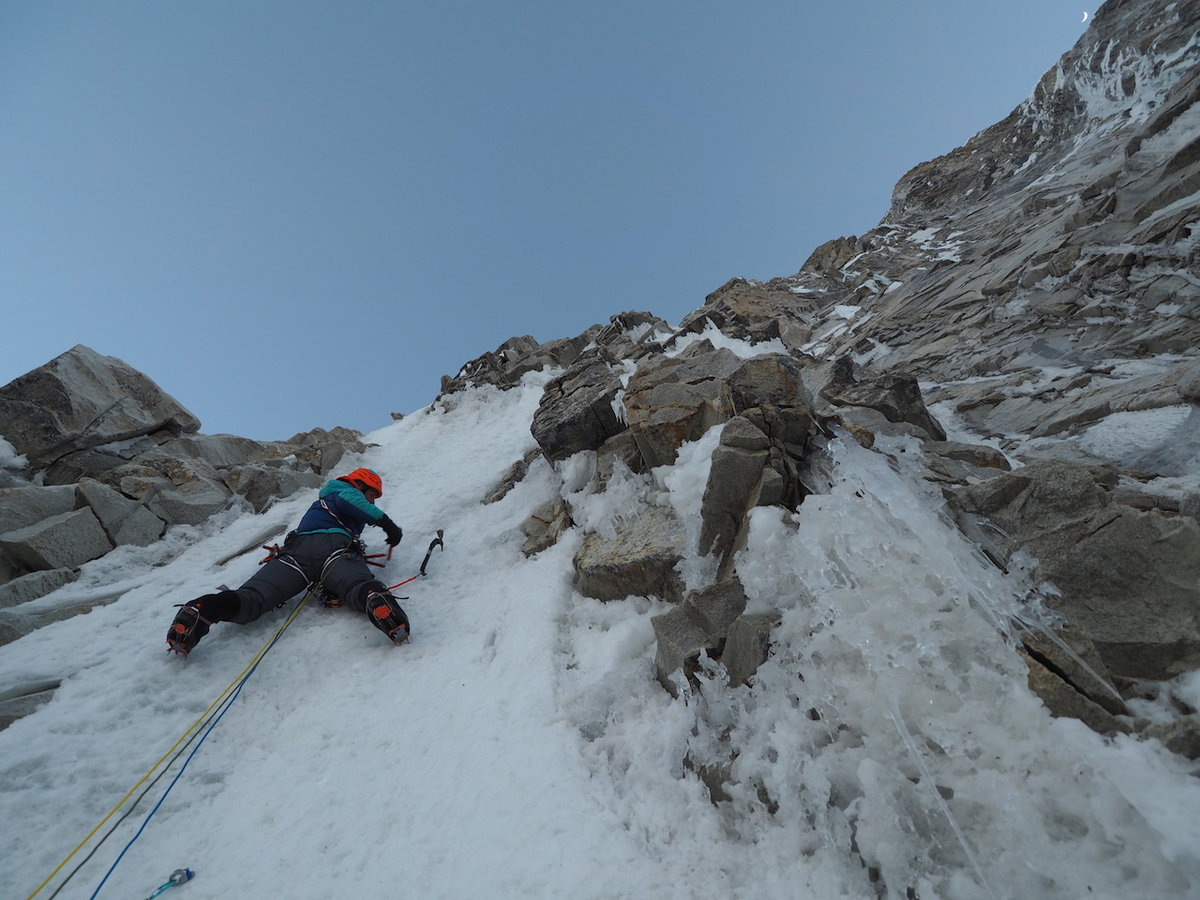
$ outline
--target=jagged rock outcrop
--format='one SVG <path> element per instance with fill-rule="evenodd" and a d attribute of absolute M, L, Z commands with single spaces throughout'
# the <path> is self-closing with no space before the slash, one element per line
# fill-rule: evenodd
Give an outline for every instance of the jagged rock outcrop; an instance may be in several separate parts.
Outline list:
<path fill-rule="evenodd" d="M 712 324 L 728 335 L 756 343 L 778 338 L 788 349 L 799 350 L 810 341 L 818 319 L 815 302 L 801 302 L 785 281 L 778 279 L 762 284 L 735 277 L 707 297 L 703 306 L 684 317 L 679 326 L 679 333 L 699 333 Z"/>
<path fill-rule="evenodd" d="M 299 489 L 318 486 L 345 453 L 365 450 L 359 433 L 346 429 L 315 429 L 281 442 L 260 442 L 232 435 L 198 434 L 199 420 L 144 375 L 120 360 L 79 345 L 0 389 L 3 436 L 28 463 L 22 474 L 7 470 L 9 487 L 0 488 L 0 605 L 15 605 L 39 597 L 76 578 L 79 566 L 121 545 L 146 546 L 158 540 L 170 525 L 200 523 L 232 503 L 245 502 L 257 511 Z"/>
<path fill-rule="evenodd" d="M 675 692 L 671 679 L 675 672 L 682 668 L 685 676 L 690 675 L 700 652 L 707 650 L 718 660 L 730 629 L 743 613 L 748 602 L 743 586 L 735 575 L 705 588 L 687 593 L 681 602 L 665 613 L 651 618 L 657 642 L 655 666 L 659 680 L 668 690 Z"/>
<path fill-rule="evenodd" d="M 940 424 L 929 414 L 916 379 L 908 374 L 890 373 L 863 380 L 856 377 L 855 366 L 850 358 L 842 357 L 829 370 L 830 378 L 821 391 L 821 399 L 836 406 L 866 408 L 882 413 L 889 422 L 910 424 L 922 430 L 927 437 L 944 442 L 946 435 Z"/>
<path fill-rule="evenodd" d="M 159 432 L 174 435 L 199 431 L 200 421 L 147 377 L 117 358 L 101 356 L 83 345 L 77 345 L 45 365 L 0 388 L 0 421 L 4 422 L 5 438 L 40 471 L 69 452 Z"/>
<path fill-rule="evenodd" d="M 528 472 L 530 464 L 542 453 L 539 449 L 532 449 L 520 460 L 513 463 L 501 478 L 499 484 L 483 498 L 482 503 L 487 504 L 499 502 L 518 484 L 524 479 Z"/>
<path fill-rule="evenodd" d="M 597 349 L 587 353 L 546 386 L 541 403 L 533 419 L 531 433 L 549 460 L 561 460 L 583 450 L 597 449 L 608 439 L 624 429 L 625 425 L 618 417 L 614 402 L 621 388 L 620 378 L 614 370 L 615 360 Z"/>
<path fill-rule="evenodd" d="M 657 346 L 656 336 L 660 333 L 668 334 L 672 331 L 665 321 L 647 312 L 628 311 L 610 317 L 608 325 L 593 325 L 575 338 L 554 340 L 541 344 L 529 335 L 511 338 L 494 351 L 486 353 L 464 365 L 455 376 L 442 376 L 440 397 L 469 387 L 489 384 L 505 389 L 515 386 L 526 373 L 546 369 L 566 369 L 573 365 L 586 350 L 602 348 L 610 358 L 635 358 Z"/>
<path fill-rule="evenodd" d="M 715 348 L 708 340 L 693 344 L 675 356 L 656 357 L 639 366 L 627 386 L 623 400 L 627 422 L 641 455 L 649 468 L 674 463 L 679 447 L 686 441 L 695 440 L 710 428 L 732 416 L 733 408 L 726 381 L 741 366 L 741 360 L 729 350 Z"/>
<path fill-rule="evenodd" d="M 1018 411 L 1058 418 L 1060 430 L 1105 416 L 1103 391 L 1129 379 L 1120 360 L 1148 360 L 1165 353 L 1192 356 L 1200 342 L 1200 236 L 1194 226 L 1200 211 L 1200 44 L 1200 10 L 1193 4 L 1109 3 L 1073 49 L 1048 71 L 1031 96 L 1006 119 L 976 135 L 962 147 L 912 170 L 897 183 L 890 210 L 880 225 L 861 237 L 840 238 L 817 249 L 796 275 L 761 285 L 727 286 L 688 319 L 694 329 L 707 322 L 739 337 L 764 326 L 749 316 L 730 316 L 726 294 L 755 290 L 776 300 L 771 316 L 812 334 L 793 345 L 827 360 L 849 356 L 888 372 L 906 371 L 940 384 L 934 399 L 965 404 L 968 422 L 983 434 L 1030 434 L 1012 415 Z M 1060 370 L 1061 379 L 1048 394 L 1027 389 L 1048 365 Z M 1179 402 L 1179 395 L 1137 393 L 1142 410 Z"/>
<path fill-rule="evenodd" d="M 590 342 L 595 331 L 600 330 L 598 325 L 574 339 L 552 341 L 541 345 L 531 336 L 514 337 L 503 343 L 494 351 L 486 353 L 464 365 L 455 376 L 442 376 L 441 394 L 450 394 L 473 385 L 491 384 L 504 388 L 514 387 L 525 373 L 548 367 L 566 367 L 571 365 Z"/>

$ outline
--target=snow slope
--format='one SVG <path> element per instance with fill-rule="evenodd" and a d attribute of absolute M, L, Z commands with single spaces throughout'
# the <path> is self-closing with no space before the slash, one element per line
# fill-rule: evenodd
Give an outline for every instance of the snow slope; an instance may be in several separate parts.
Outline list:
<path fill-rule="evenodd" d="M 568 497 L 577 521 L 602 530 L 640 503 L 670 504 L 694 522 L 717 429 L 684 450 L 675 466 L 642 477 L 620 472 L 605 495 L 591 492 L 589 453 L 554 468 L 542 459 L 502 502 L 480 505 L 507 467 L 533 446 L 528 425 L 550 373 L 536 373 L 512 391 L 470 390 L 368 436 L 376 445 L 358 460 L 382 473 L 387 491 L 381 502 L 407 535 L 384 576 L 390 584 L 414 574 L 436 528 L 446 533 L 425 577 L 403 588 L 415 640 L 394 649 L 358 614 L 306 606 L 271 651 L 98 894 L 144 898 L 182 865 L 197 872 L 194 881 L 168 891 L 169 900 L 245 897 L 467 898 L 876 897 L 878 891 L 932 897 L 1179 897 L 1200 895 L 1200 791 L 1193 766 L 1152 742 L 1102 738 L 1073 720 L 1053 720 L 1025 686 L 1023 667 L 1006 638 L 1008 616 L 1037 617 L 1036 590 L 1019 572 L 1002 577 L 947 525 L 911 468 L 917 445 L 890 445 L 893 460 L 835 440 L 821 469 L 829 492 L 807 498 L 799 514 L 761 508 L 738 568 L 755 609 L 781 611 L 774 656 L 760 669 L 755 689 L 726 687 L 716 669 L 675 701 L 654 681 L 652 616 L 666 607 L 653 597 L 606 604 L 574 595 L 569 577 L 580 528 L 531 560 L 522 557 L 520 523 L 555 493 Z M 27 897 L 225 689 L 284 620 L 284 611 L 248 626 L 219 625 L 186 661 L 163 651 L 172 606 L 223 583 L 234 587 L 256 570 L 260 543 L 281 538 L 313 498 L 301 494 L 259 515 L 231 512 L 201 527 L 175 529 L 154 548 L 122 548 L 85 567 L 83 578 L 36 603 L 46 608 L 122 589 L 119 600 L 0 647 L 0 685 L 63 680 L 52 701 L 0 733 L 0 897 Z M 59 897 L 90 897 L 171 779 L 166 777 L 77 873 Z M 736 745 L 727 800 L 714 806 L 694 768 L 727 764 Z M 93 838 L 37 896 L 46 898 L 95 845 Z M 712 568 L 693 558 L 684 567 L 694 585 Z M 1193 676 L 1176 688 L 1200 693 Z"/>

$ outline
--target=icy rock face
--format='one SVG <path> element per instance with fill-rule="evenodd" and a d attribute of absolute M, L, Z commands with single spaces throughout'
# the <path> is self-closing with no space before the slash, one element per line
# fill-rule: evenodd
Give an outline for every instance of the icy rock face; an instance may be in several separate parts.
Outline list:
<path fill-rule="evenodd" d="M 958 488 L 954 505 L 962 516 L 973 518 L 963 527 L 996 557 L 1008 560 L 1019 550 L 1037 559 L 1037 575 L 1056 585 L 1059 593 L 1048 601 L 1071 622 L 1083 623 L 1089 640 L 1109 670 L 1120 677 L 1167 680 L 1200 666 L 1200 526 L 1187 516 L 1165 517 L 1155 512 L 1143 512 L 1118 504 L 1111 495 L 1112 481 L 1097 480 L 1089 468 L 1048 459 L 977 485 Z"/>
<path fill-rule="evenodd" d="M 941 382 L 983 376 L 1001 380 L 1020 370 L 1046 366 L 1094 368 L 1115 359 L 1141 359 L 1160 354 L 1191 354 L 1200 343 L 1200 224 L 1200 37 L 1200 11 L 1194 3 L 1107 3 L 1075 48 L 1045 75 L 1030 98 L 1004 119 L 949 154 L 916 167 L 900 180 L 884 222 L 861 237 L 839 238 L 815 250 L 798 274 L 766 283 L 730 282 L 685 320 L 692 330 L 710 322 L 733 336 L 774 333 L 790 347 L 830 359 L 846 355 Z"/>
<path fill-rule="evenodd" d="M 1052 709 L 1106 732 L 1137 730 L 1113 684 L 1132 697 L 1141 679 L 1166 679 L 1195 666 L 1197 589 L 1190 475 L 1200 469 L 1200 275 L 1200 5 L 1113 0 L 1012 115 L 946 155 L 916 167 L 898 182 L 885 220 L 865 235 L 834 239 L 814 251 L 797 274 L 763 283 L 733 279 L 715 291 L 671 333 L 647 314 L 611 320 L 564 344 L 502 347 L 493 373 L 556 365 L 568 371 L 543 400 L 534 431 L 546 457 L 564 466 L 577 454 L 595 454 L 594 491 L 604 491 L 613 472 L 658 473 L 677 467 L 680 453 L 718 425 L 725 431 L 712 448 L 704 496 L 683 554 L 714 552 L 697 583 L 689 582 L 678 609 L 659 620 L 658 679 L 674 686 L 671 669 L 692 675 L 701 656 L 720 661 L 734 647 L 766 648 L 776 615 L 761 607 L 744 613 L 739 626 L 705 620 L 690 603 L 699 582 L 728 579 L 740 554 L 754 550 L 750 528 L 756 508 L 781 507 L 803 521 L 820 486 L 826 440 L 842 433 L 898 463 L 905 453 L 918 455 L 924 478 L 940 487 L 960 527 L 1001 572 L 1024 565 L 1050 586 L 1045 602 L 1066 624 L 1051 633 L 1014 618 L 1031 685 Z M 1043 460 L 1031 473 L 1053 488 L 1079 488 L 1057 520 L 1029 491 L 1020 467 Z M 601 385 L 566 415 L 561 387 L 592 352 L 587 385 Z M 606 597 L 648 590 L 639 572 L 611 568 Z M 750 679 L 761 661 L 758 650 L 727 661 L 737 683 Z M 777 432 L 781 409 L 804 410 L 786 440 Z M 616 546 L 629 535 L 619 532 L 589 541 Z M 583 345 L 582 356 L 562 356 L 562 348 Z"/>

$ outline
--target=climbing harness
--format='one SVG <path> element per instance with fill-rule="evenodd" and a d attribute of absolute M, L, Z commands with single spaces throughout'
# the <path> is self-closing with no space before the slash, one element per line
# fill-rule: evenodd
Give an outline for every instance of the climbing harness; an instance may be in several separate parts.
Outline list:
<path fill-rule="evenodd" d="M 34 890 L 25 900 L 33 900 L 143 785 L 150 781 L 149 785 L 92 849 L 47 898 L 53 900 L 133 811 L 157 781 L 161 779 L 192 742 L 198 740 L 171 782 L 135 834 L 121 851 L 91 895 L 90 900 L 94 899 L 128 851 L 141 835 L 204 742 L 236 699 L 265 656 L 270 651 L 304 606 L 307 598 L 303 598 L 284 622 L 258 651 L 242 671 L 186 730 L 168 750 Z"/>
<path fill-rule="evenodd" d="M 338 608 L 341 604 L 341 599 L 323 587 L 322 582 L 329 567 L 335 560 L 350 554 L 358 554 L 370 566 L 383 568 L 391 557 L 391 548 L 385 553 L 367 554 L 365 546 L 361 539 L 354 539 L 350 545 L 335 551 L 325 560 L 319 577 L 314 581 L 309 581 L 305 590 L 324 608 Z M 282 545 L 278 544 L 261 545 L 268 554 L 258 562 L 260 566 L 275 560 L 287 565 L 307 580 L 308 576 L 285 548 L 297 532 L 290 532 Z"/>
<path fill-rule="evenodd" d="M 419 569 L 419 573 L 396 584 L 386 587 L 389 592 L 405 585 L 427 574 L 426 570 L 434 549 L 441 548 L 444 552 L 444 533 L 443 529 L 437 529 L 435 538 L 431 542 Z M 342 604 L 341 598 L 324 587 L 319 579 L 308 586 L 308 593 L 322 608 L 340 608 Z M 394 548 L 390 547 L 386 553 L 373 554 L 364 557 L 370 565 L 382 567 L 391 559 Z M 384 558 L 384 563 L 376 563 L 371 560 Z M 344 551 L 339 551 L 331 560 Z"/>
<path fill-rule="evenodd" d="M 172 873 L 167 882 L 159 886 L 146 900 L 153 900 L 170 888 L 176 885 L 185 883 L 193 878 L 195 874 L 190 868 L 181 868 Z"/>

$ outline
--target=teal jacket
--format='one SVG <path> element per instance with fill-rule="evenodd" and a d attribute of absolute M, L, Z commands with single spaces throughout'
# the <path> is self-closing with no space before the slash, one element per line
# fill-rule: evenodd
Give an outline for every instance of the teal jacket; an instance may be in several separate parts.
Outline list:
<path fill-rule="evenodd" d="M 366 524 L 378 525 L 385 517 L 385 513 L 369 501 L 361 491 L 346 482 L 334 479 L 328 482 L 320 489 L 319 496 L 302 518 L 296 530 L 300 534 L 327 532 L 347 533 L 354 537 L 359 536 Z"/>

